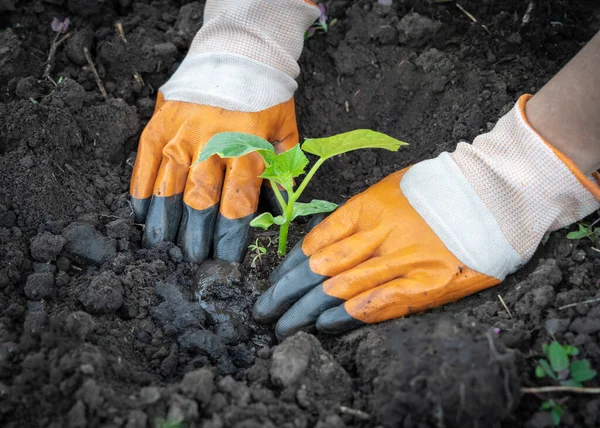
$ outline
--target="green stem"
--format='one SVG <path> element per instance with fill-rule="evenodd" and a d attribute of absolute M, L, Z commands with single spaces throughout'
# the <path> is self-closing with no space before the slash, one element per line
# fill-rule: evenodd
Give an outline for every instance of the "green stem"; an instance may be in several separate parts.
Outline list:
<path fill-rule="evenodd" d="M 287 205 L 278 187 L 278 185 L 274 180 L 270 179 L 269 182 L 279 203 L 281 207 L 282 212 L 283 212 L 287 209 Z"/>
<path fill-rule="evenodd" d="M 293 207 L 294 203 L 293 201 L 289 201 L 285 211 L 283 214 L 285 216 L 286 222 L 280 226 L 280 230 L 278 248 L 278 254 L 281 258 L 286 254 L 287 248 L 287 240 L 289 227 L 293 214 Z"/>
<path fill-rule="evenodd" d="M 321 165 L 325 162 L 326 158 L 320 158 L 313 166 L 310 170 L 305 177 L 297 190 L 294 194 L 290 196 L 289 200 L 292 204 L 299 198 L 314 175 Z"/>
<path fill-rule="evenodd" d="M 287 239 L 289 226 L 289 222 L 287 222 L 280 226 L 279 236 L 278 251 L 278 256 L 282 257 L 285 256 L 287 248 Z"/>

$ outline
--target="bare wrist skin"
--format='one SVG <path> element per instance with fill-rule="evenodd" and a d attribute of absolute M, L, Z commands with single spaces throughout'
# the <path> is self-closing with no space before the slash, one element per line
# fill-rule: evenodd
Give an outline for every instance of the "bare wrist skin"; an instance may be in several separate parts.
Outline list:
<path fill-rule="evenodd" d="M 581 169 L 584 174 L 588 175 L 600 168 L 600 31 L 571 61 L 536 94 L 529 100 L 526 106 L 526 115 L 531 125 L 545 140 L 567 156 Z"/>

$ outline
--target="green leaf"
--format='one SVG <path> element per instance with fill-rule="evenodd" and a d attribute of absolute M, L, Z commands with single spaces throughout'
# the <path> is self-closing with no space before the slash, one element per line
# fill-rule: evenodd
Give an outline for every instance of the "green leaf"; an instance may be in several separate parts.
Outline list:
<path fill-rule="evenodd" d="M 582 224 L 579 224 L 579 229 L 578 231 L 574 231 L 567 234 L 567 238 L 570 239 L 576 240 L 581 239 L 588 237 L 590 237 L 593 233 L 591 229 L 591 228 L 586 225 Z"/>
<path fill-rule="evenodd" d="M 549 350 L 549 345 L 545 343 L 543 345 L 542 343 L 542 347 L 543 353 L 547 356 L 548 356 Z"/>
<path fill-rule="evenodd" d="M 276 155 L 266 167 L 261 177 L 265 179 L 274 180 L 280 184 L 289 192 L 291 192 L 293 185 L 293 179 L 303 174 L 309 162 L 307 158 L 302 151 L 298 144 L 291 149 Z"/>
<path fill-rule="evenodd" d="M 392 151 L 396 151 L 402 146 L 408 144 L 381 133 L 370 130 L 361 129 L 329 137 L 314 139 L 306 139 L 301 148 L 306 152 L 313 154 L 325 159 L 354 150 L 369 148 L 380 148 Z"/>
<path fill-rule="evenodd" d="M 571 364 L 571 378 L 578 382 L 584 382 L 592 379 L 596 376 L 597 372 L 591 369 L 589 361 L 585 360 L 581 360 L 577 361 L 573 361 Z"/>
<path fill-rule="evenodd" d="M 292 221 L 299 216 L 306 216 L 319 213 L 332 212 L 337 208 L 337 204 L 322 200 L 313 200 L 309 203 L 304 203 L 296 202 L 293 207 Z"/>
<path fill-rule="evenodd" d="M 542 367 L 546 374 L 554 380 L 558 380 L 558 376 L 555 374 L 547 360 L 543 359 L 540 359 L 539 362 L 540 366 Z"/>
<path fill-rule="evenodd" d="M 542 378 L 546 376 L 546 372 L 545 371 L 542 367 L 538 365 L 535 369 L 535 374 L 537 378 Z"/>
<path fill-rule="evenodd" d="M 554 405 L 552 409 L 550 413 L 551 413 L 553 424 L 557 427 L 560 423 L 561 418 L 564 412 L 563 411 L 561 407 L 557 405 Z"/>
<path fill-rule="evenodd" d="M 553 371 L 557 373 L 569 369 L 569 359 L 567 354 L 562 346 L 558 342 L 554 341 L 549 345 L 549 351 L 548 355 L 550 362 Z"/>
<path fill-rule="evenodd" d="M 550 400 L 547 401 L 543 402 L 540 408 L 540 410 L 547 410 L 553 407 L 554 403 Z"/>
<path fill-rule="evenodd" d="M 265 140 L 257 136 L 250 134 L 235 132 L 224 132 L 215 135 L 208 141 L 199 155 L 197 160 L 192 166 L 199 162 L 203 161 L 216 154 L 223 158 L 235 158 L 240 157 L 252 152 L 259 151 L 267 164 L 273 156 L 274 158 L 274 148 L 272 144 Z"/>
<path fill-rule="evenodd" d="M 274 224 L 281 225 L 285 223 L 285 218 L 281 215 L 273 217 L 271 213 L 266 212 L 256 217 L 250 222 L 250 226 L 260 228 L 267 230 L 270 226 Z"/>
<path fill-rule="evenodd" d="M 563 347 L 568 356 L 577 356 L 579 353 L 579 349 L 570 345 L 564 345 Z"/>

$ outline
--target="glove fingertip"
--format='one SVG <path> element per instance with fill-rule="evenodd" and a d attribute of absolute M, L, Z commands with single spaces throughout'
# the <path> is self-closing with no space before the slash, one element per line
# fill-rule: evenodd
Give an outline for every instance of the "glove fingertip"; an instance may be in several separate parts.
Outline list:
<path fill-rule="evenodd" d="M 258 298 L 253 307 L 252 314 L 255 321 L 262 324 L 267 324 L 273 322 L 276 318 L 277 314 L 272 313 L 273 304 L 272 300 L 273 288 L 270 288 L 262 295 Z"/>
<path fill-rule="evenodd" d="M 344 305 L 341 305 L 328 310 L 322 313 L 317 320 L 316 325 L 317 330 L 323 333 L 337 335 L 367 325 L 366 323 L 351 316 L 346 310 Z"/>
<path fill-rule="evenodd" d="M 131 200 L 132 211 L 133 209 L 134 218 L 136 223 L 142 223 L 145 221 L 146 217 L 151 201 L 151 197 L 140 199 L 132 196 L 130 202 Z"/>
<path fill-rule="evenodd" d="M 229 219 L 219 214 L 216 223 L 214 237 L 214 252 L 215 258 L 230 262 L 236 262 L 241 263 L 245 256 L 250 239 L 250 223 L 257 213 L 253 213 L 249 215 L 238 219 Z"/>

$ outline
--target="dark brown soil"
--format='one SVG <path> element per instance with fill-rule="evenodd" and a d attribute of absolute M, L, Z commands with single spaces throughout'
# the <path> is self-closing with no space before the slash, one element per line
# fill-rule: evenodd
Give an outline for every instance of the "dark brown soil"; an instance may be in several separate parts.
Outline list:
<path fill-rule="evenodd" d="M 548 415 L 537 411 L 545 396 L 521 395 L 520 387 L 545 384 L 533 375 L 542 344 L 553 339 L 576 346 L 595 368 L 600 368 L 600 303 L 566 305 L 599 298 L 600 258 L 592 243 L 566 240 L 567 229 L 554 232 L 527 266 L 498 287 L 427 313 L 364 328 L 337 338 L 300 333 L 277 346 L 270 328 L 257 326 L 249 316 L 252 303 L 267 286 L 266 277 L 277 263 L 273 234 L 255 234 L 270 252 L 252 267 L 250 254 L 240 267 L 210 261 L 198 268 L 182 261 L 181 251 L 170 243 L 149 251 L 141 247 L 142 225 L 134 224 L 127 188 L 140 131 L 151 116 L 156 91 L 178 65 L 202 19 L 203 3 L 160 0 L 56 0 L 28 1 L 0 0 L 0 425 L 8 427 L 147 427 L 162 418 L 198 427 L 542 427 L 552 425 Z M 340 156 L 324 166 L 305 196 L 341 202 L 392 172 L 446 150 L 489 129 L 522 93 L 536 91 L 600 29 L 600 8 L 595 0 L 537 2 L 524 22 L 529 2 L 464 0 L 460 4 L 479 20 L 476 25 L 452 3 L 438 4 L 432 1 L 394 0 L 391 9 L 371 0 L 326 0 L 329 15 L 339 19 L 330 32 L 309 38 L 301 62 L 301 85 L 296 97 L 301 135 L 315 137 L 368 127 L 411 143 L 397 155 L 369 150 Z M 559 395 L 567 410 L 564 426 L 588 427 L 600 425 L 599 397 Z M 70 37 L 58 47 L 49 79 L 42 79 L 53 35 L 50 24 L 54 17 L 71 18 Z M 104 102 L 82 52 L 87 46 L 110 97 Z M 297 224 L 291 232 L 297 242 L 307 224 Z M 122 23 L 127 42 L 116 33 L 116 22 Z M 501 294 L 511 314 L 501 305 Z"/>

